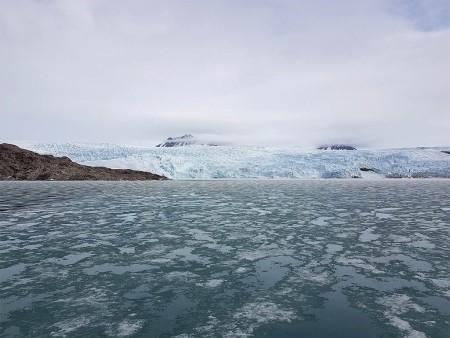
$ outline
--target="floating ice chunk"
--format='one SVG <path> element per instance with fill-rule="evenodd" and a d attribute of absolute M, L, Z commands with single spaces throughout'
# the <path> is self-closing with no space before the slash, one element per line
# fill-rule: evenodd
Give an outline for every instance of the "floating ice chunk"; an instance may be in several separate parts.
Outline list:
<path fill-rule="evenodd" d="M 222 336 L 227 337 L 249 337 L 257 327 L 273 322 L 290 322 L 297 318 L 294 310 L 290 309 L 282 309 L 277 304 L 269 302 L 263 302 L 259 303 L 250 303 L 245 305 L 239 309 L 237 311 L 233 316 L 234 321 L 224 326 L 228 331 Z"/>
<path fill-rule="evenodd" d="M 406 295 L 400 294 L 392 294 L 394 295 L 387 296 L 380 298 L 375 302 L 386 307 L 386 309 L 384 312 L 385 317 L 390 321 L 391 325 L 395 327 L 404 333 L 408 337 L 422 338 L 426 338 L 425 334 L 419 331 L 414 330 L 408 322 L 398 316 L 409 311 L 413 311 L 421 313 L 425 313 L 425 309 L 419 305 L 412 302 L 410 298 Z"/>
<path fill-rule="evenodd" d="M 220 286 L 224 281 L 221 279 L 214 279 L 210 280 L 204 284 L 206 286 L 204 287 L 213 288 Z"/>
<path fill-rule="evenodd" d="M 30 250 L 34 250 L 39 248 L 43 246 L 42 244 L 35 244 L 33 245 L 27 245 L 22 247 L 22 249 Z"/>
<path fill-rule="evenodd" d="M 413 329 L 410 324 L 406 321 L 396 316 L 386 315 L 386 316 L 390 321 L 391 325 L 397 328 L 401 331 L 405 332 L 407 338 L 426 338 L 426 335 L 422 332 Z"/>
<path fill-rule="evenodd" d="M 410 242 L 413 240 L 409 237 L 398 235 L 390 235 L 390 237 L 394 242 L 399 243 L 403 243 Z"/>
<path fill-rule="evenodd" d="M 118 248 L 121 254 L 130 254 L 135 253 L 135 247 L 120 247 Z"/>
<path fill-rule="evenodd" d="M 343 246 L 342 245 L 334 244 L 328 244 L 327 247 L 327 252 L 330 254 L 332 254 L 343 250 Z"/>
<path fill-rule="evenodd" d="M 346 265 L 357 267 L 371 272 L 377 274 L 383 274 L 384 272 L 380 270 L 379 270 L 365 261 L 361 259 L 355 258 L 348 258 L 341 256 L 336 259 L 336 262 L 341 264 Z"/>
<path fill-rule="evenodd" d="M 174 260 L 178 259 L 179 260 L 188 262 L 189 261 L 199 262 L 200 263 L 207 264 L 210 262 L 210 258 L 202 257 L 191 252 L 195 249 L 194 248 L 184 247 L 185 248 L 181 248 L 173 250 L 172 252 L 167 255 L 167 258 L 174 259 Z"/>
<path fill-rule="evenodd" d="M 189 229 L 188 232 L 193 235 L 193 239 L 200 241 L 208 241 L 212 242 L 216 241 L 209 235 L 211 234 L 207 232 L 199 229 Z"/>
<path fill-rule="evenodd" d="M 400 294 L 395 294 L 383 297 L 377 300 L 378 304 L 388 307 L 390 313 L 398 315 L 406 312 L 412 310 L 421 313 L 425 312 L 424 308 L 412 302 L 410 297 L 406 295 Z"/>
<path fill-rule="evenodd" d="M 428 236 L 418 232 L 415 232 L 414 235 L 421 238 L 422 239 L 426 240 L 430 240 L 431 238 Z"/>
<path fill-rule="evenodd" d="M 252 208 L 249 210 L 257 212 L 259 216 L 262 216 L 267 215 L 272 213 L 272 212 L 268 210 L 264 210 L 259 208 Z"/>
<path fill-rule="evenodd" d="M 335 217 L 327 217 L 321 216 L 310 222 L 312 224 L 320 226 L 324 226 L 329 224 L 329 223 L 325 221 L 330 220 L 334 218 Z"/>
<path fill-rule="evenodd" d="M 434 284 L 440 288 L 450 288 L 450 278 L 448 279 L 430 279 L 433 283 Z"/>
<path fill-rule="evenodd" d="M 359 238 L 360 241 L 363 242 L 368 242 L 373 241 L 379 238 L 381 236 L 373 233 L 374 229 L 375 228 L 369 228 L 362 232 Z"/>
<path fill-rule="evenodd" d="M 51 331 L 50 336 L 60 337 L 72 333 L 80 328 L 88 325 L 91 321 L 89 318 L 83 317 L 79 317 L 74 319 L 68 319 L 54 324 L 50 327 L 58 329 L 56 330 L 58 331 Z"/>
<path fill-rule="evenodd" d="M 251 303 L 247 304 L 238 310 L 233 316 L 236 319 L 244 319 L 262 324 L 264 324 L 275 321 L 283 321 L 290 322 L 297 317 L 296 316 L 294 310 L 288 309 L 282 309 L 276 304 L 269 302 L 264 302 L 260 303 Z"/>
<path fill-rule="evenodd" d="M 182 280 L 194 279 L 199 277 L 200 276 L 196 274 L 188 271 L 174 271 L 165 275 L 165 278 L 171 281 Z"/>
<path fill-rule="evenodd" d="M 385 212 L 400 210 L 400 208 L 392 207 L 387 207 L 385 208 L 381 208 L 375 209 L 376 211 Z"/>
<path fill-rule="evenodd" d="M 421 248 L 423 248 L 432 249 L 436 247 L 435 244 L 434 244 L 427 240 L 423 240 L 419 241 L 415 241 L 407 244 L 410 246 Z"/>
<path fill-rule="evenodd" d="M 378 219 L 390 219 L 394 217 L 390 214 L 378 212 L 376 212 L 375 215 Z"/>
<path fill-rule="evenodd" d="M 162 258 L 156 258 L 151 260 L 152 263 L 160 264 L 164 264 L 172 262 L 172 260 L 171 259 L 160 257 Z"/>
<path fill-rule="evenodd" d="M 268 256 L 270 254 L 265 251 L 250 251 L 252 252 L 246 251 L 248 252 L 243 252 L 240 254 L 240 258 L 244 260 L 254 261 Z"/>
<path fill-rule="evenodd" d="M 136 213 L 129 213 L 125 214 L 120 214 L 116 216 L 126 222 L 130 222 L 134 221 L 137 217 Z"/>
<path fill-rule="evenodd" d="M 117 326 L 113 329 L 108 330 L 108 334 L 112 336 L 119 337 L 126 337 L 130 336 L 134 334 L 140 329 L 141 329 L 145 321 L 141 320 L 137 320 L 127 319 L 117 324 Z"/>

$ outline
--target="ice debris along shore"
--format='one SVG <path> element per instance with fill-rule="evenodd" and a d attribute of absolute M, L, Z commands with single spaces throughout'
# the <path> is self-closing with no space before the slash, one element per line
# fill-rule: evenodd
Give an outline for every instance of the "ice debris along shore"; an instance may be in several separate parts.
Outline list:
<path fill-rule="evenodd" d="M 350 178 L 450 178 L 450 159 L 449 148 L 413 148 L 397 149 L 340 151 L 309 150 L 294 148 L 221 146 L 216 147 L 196 146 L 169 148 L 161 147 L 150 148 L 104 144 L 15 142 L 21 147 L 43 154 L 50 154 L 56 156 L 66 156 L 78 163 L 93 166 L 103 166 L 120 169 L 127 168 L 155 173 L 173 179 L 235 179 L 272 178 L 285 179 Z"/>

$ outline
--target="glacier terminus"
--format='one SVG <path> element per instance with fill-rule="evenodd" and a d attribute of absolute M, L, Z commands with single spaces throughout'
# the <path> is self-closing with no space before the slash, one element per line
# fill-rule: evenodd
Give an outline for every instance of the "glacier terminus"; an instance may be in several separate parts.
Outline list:
<path fill-rule="evenodd" d="M 174 179 L 283 179 L 357 178 L 373 179 L 382 178 L 450 178 L 450 159 L 449 148 L 416 148 L 339 151 L 282 147 L 221 146 L 210 147 L 201 145 L 181 147 L 141 147 L 109 144 L 79 143 L 59 143 L 15 142 L 22 147 L 43 154 L 50 154 L 56 156 L 66 156 L 76 162 L 87 165 L 148 171 Z"/>

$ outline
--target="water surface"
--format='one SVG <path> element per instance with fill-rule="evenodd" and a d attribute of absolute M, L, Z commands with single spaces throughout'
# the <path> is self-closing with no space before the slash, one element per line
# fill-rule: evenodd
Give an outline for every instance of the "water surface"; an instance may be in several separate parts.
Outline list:
<path fill-rule="evenodd" d="M 445 180 L 407 180 L 381 181 L 326 181 L 68 182 L 0 182 L 0 337 L 86 336 L 185 337 L 318 337 L 329 336 L 352 337 L 448 337 L 450 316 L 450 269 L 449 264 L 450 182 Z"/>

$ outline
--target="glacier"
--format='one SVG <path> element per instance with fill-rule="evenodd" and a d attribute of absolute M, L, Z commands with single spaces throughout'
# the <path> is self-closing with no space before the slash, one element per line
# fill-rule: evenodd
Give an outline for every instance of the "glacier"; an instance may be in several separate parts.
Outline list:
<path fill-rule="evenodd" d="M 347 178 L 364 178 L 368 179 L 385 178 L 450 178 L 450 154 L 444 153 L 450 148 L 417 148 L 340 151 L 323 150 L 288 147 L 198 146 L 191 146 L 171 148 L 142 147 L 102 143 L 98 144 L 88 143 L 58 143 L 24 142 L 14 142 L 21 147 L 42 154 L 50 154 L 56 156 L 66 156 L 78 163 L 93 166 L 102 166 L 121 169 L 126 168 L 152 172 L 173 179 L 202 180 L 211 179 L 288 179 Z"/>

